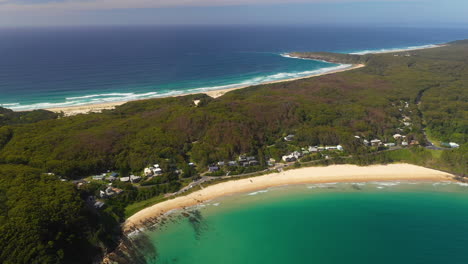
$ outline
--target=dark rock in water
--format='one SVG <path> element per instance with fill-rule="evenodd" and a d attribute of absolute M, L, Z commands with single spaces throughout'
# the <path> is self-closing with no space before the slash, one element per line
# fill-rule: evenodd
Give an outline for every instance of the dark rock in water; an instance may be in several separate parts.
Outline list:
<path fill-rule="evenodd" d="M 185 217 L 190 217 L 190 214 L 186 212 L 182 212 L 182 215 Z"/>
<path fill-rule="evenodd" d="M 190 212 L 190 216 L 188 218 L 189 222 L 192 226 L 194 230 L 196 239 L 199 240 L 203 232 L 207 227 L 207 226 L 201 213 L 199 210 L 195 210 Z"/>
<path fill-rule="evenodd" d="M 146 264 L 148 260 L 152 262 L 157 260 L 158 255 L 157 250 L 147 235 L 141 233 L 133 237 L 123 236 L 121 245 L 112 253 L 108 255 L 106 263 L 131 264 Z"/>

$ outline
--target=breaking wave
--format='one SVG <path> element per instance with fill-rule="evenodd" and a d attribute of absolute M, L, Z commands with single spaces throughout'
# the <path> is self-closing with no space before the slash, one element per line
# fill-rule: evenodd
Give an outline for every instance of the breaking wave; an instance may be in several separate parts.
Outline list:
<path fill-rule="evenodd" d="M 80 106 L 92 104 L 119 102 L 162 97 L 174 96 L 195 93 L 199 93 L 218 90 L 251 86 L 286 80 L 301 78 L 337 71 L 344 70 L 353 66 L 349 64 L 329 64 L 332 66 L 312 70 L 297 72 L 284 72 L 255 77 L 238 83 L 216 86 L 212 86 L 186 89 L 167 91 L 159 91 L 140 93 L 131 92 L 123 93 L 116 92 L 91 94 L 80 96 L 67 97 L 63 102 L 45 102 L 30 104 L 10 103 L 0 104 L 0 106 L 9 108 L 13 110 L 19 111 L 39 109 L 45 109 L 65 107 Z"/>

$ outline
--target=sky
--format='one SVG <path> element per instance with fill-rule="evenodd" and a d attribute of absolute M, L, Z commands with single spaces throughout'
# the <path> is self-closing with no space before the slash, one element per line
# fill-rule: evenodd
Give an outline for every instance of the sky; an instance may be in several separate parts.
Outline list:
<path fill-rule="evenodd" d="M 0 27 L 45 26 L 113 25 L 129 25 L 208 24 L 212 25 L 233 24 L 262 24 L 341 25 L 354 25 L 436 27 L 463 27 L 468 28 L 468 0 L 0 0 Z"/>

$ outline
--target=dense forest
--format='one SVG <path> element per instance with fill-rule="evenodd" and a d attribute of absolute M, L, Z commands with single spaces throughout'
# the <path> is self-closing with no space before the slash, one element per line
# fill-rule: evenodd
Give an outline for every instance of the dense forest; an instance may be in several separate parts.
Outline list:
<path fill-rule="evenodd" d="M 352 159 L 339 158 L 326 164 L 349 162 L 360 164 L 383 163 L 401 161 L 447 170 L 462 176 L 466 174 L 468 130 L 468 42 L 461 41 L 439 48 L 407 52 L 360 56 L 323 53 L 295 53 L 294 56 L 348 63 L 365 63 L 366 67 L 351 71 L 288 82 L 256 86 L 230 92 L 219 98 L 212 98 L 203 94 L 130 102 L 105 112 L 65 117 L 46 111 L 16 112 L 0 108 L 0 232 L 0 263 L 86 263 L 92 260 L 85 258 L 114 246 L 119 233 L 118 223 L 124 219 L 124 208 L 135 201 L 142 201 L 166 193 L 176 191 L 215 162 L 232 160 L 243 154 L 257 157 L 262 167 L 270 157 L 281 161 L 281 156 L 300 147 L 341 144 Z M 129 183 L 114 183 L 125 192 L 117 198 L 109 200 L 102 211 L 89 206 L 88 198 L 99 193 L 99 184 L 88 184 L 78 190 L 70 181 L 109 171 L 118 171 L 120 175 L 141 174 L 144 168 L 157 162 L 165 171 L 184 171 L 180 174 L 168 173 L 152 181 L 155 185 L 139 189 Z M 373 154 L 356 139 L 379 139 L 385 142 L 393 142 L 395 133 L 405 134 L 409 142 L 419 142 L 408 149 Z M 433 140 L 458 143 L 460 148 L 435 152 L 423 148 L 429 143 L 425 133 Z M 293 147 L 282 139 L 289 134 L 295 134 Z M 187 166 L 188 162 L 196 164 L 196 171 Z"/>

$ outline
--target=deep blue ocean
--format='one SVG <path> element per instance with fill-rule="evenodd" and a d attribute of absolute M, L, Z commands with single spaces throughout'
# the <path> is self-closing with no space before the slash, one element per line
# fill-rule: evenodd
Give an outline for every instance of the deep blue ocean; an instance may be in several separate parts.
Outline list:
<path fill-rule="evenodd" d="M 316 61 L 288 58 L 281 55 L 293 51 L 329 51 L 346 53 L 379 51 L 437 44 L 455 40 L 468 38 L 468 29 L 374 28 L 314 27 L 298 26 L 135 26 L 129 27 L 24 28 L 18 29 L 0 29 L 0 106 L 19 110 L 54 107 L 147 98 L 248 85 L 309 75 L 343 66 Z"/>

